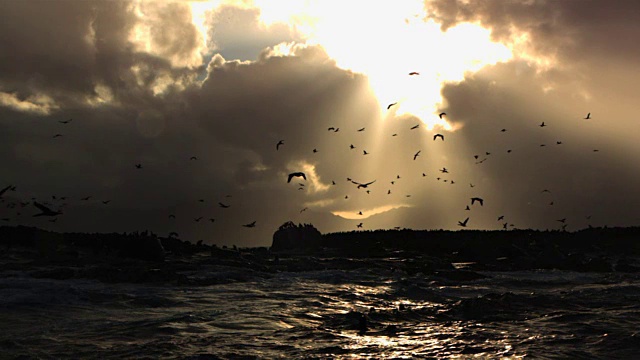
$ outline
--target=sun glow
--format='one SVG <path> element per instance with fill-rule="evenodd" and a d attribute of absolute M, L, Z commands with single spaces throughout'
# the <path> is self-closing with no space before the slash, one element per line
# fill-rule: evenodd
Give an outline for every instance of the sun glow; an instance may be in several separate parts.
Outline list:
<path fill-rule="evenodd" d="M 306 44 L 322 46 L 339 67 L 366 75 L 383 111 L 383 117 L 409 115 L 419 117 L 429 129 L 440 127 L 446 130 L 456 130 L 446 118 L 440 119 L 437 115 L 444 106 L 440 92 L 444 83 L 461 81 L 468 72 L 474 72 L 487 65 L 510 59 L 513 55 L 509 47 L 490 41 L 490 31 L 476 24 L 463 23 L 442 32 L 439 23 L 426 19 L 426 10 L 421 0 L 405 0 L 392 3 L 359 0 L 351 1 L 294 1 L 239 0 L 235 1 L 215 1 L 206 3 L 192 2 L 194 18 L 201 19 L 205 11 L 222 4 L 244 7 L 256 7 L 260 9 L 260 20 L 266 25 L 285 22 L 305 39 Z M 388 111 L 386 107 L 391 103 L 398 103 Z M 416 72 L 420 75 L 409 76 L 409 72 Z"/>

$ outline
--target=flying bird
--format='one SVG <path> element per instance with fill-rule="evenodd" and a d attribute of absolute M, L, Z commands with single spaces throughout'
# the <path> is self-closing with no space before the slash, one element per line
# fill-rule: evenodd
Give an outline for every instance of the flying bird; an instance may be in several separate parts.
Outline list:
<path fill-rule="evenodd" d="M 309 208 L 306 207 L 304 208 L 301 210 L 300 209 L 300 213 L 301 213 L 307 210 Z"/>
<path fill-rule="evenodd" d="M 467 205 L 465 209 L 466 211 L 470 211 L 470 207 Z"/>
<path fill-rule="evenodd" d="M 101 202 L 104 204 L 105 205 L 109 204 L 111 200 L 106 200 Z"/>
<path fill-rule="evenodd" d="M 441 134 L 435 134 L 433 137 L 434 142 L 438 137 L 442 139 L 443 142 L 444 140 L 444 136 Z"/>
<path fill-rule="evenodd" d="M 301 172 L 293 172 L 288 175 L 288 181 L 286 182 L 290 183 L 291 179 L 294 177 L 301 177 L 305 180 L 306 180 L 306 176 L 305 173 Z"/>
<path fill-rule="evenodd" d="M 548 126 L 544 123 L 546 122 L 543 122 L 538 126 L 543 127 Z"/>
<path fill-rule="evenodd" d="M 227 205 L 223 203 L 220 202 L 218 203 L 220 207 L 225 208 L 229 208 L 230 206 L 231 205 Z"/>
<path fill-rule="evenodd" d="M 370 154 L 365 150 L 363 150 L 363 155 L 365 155 Z"/>
<path fill-rule="evenodd" d="M 363 227 L 363 223 L 359 223 L 357 226 L 357 228 L 362 228 Z"/>
<path fill-rule="evenodd" d="M 442 119 L 442 117 L 446 115 L 446 113 L 445 112 L 441 112 L 439 115 L 439 118 Z"/>
<path fill-rule="evenodd" d="M 421 151 L 422 150 L 420 150 L 416 152 L 413 157 L 413 160 L 417 160 L 416 159 L 419 155 Z"/>
<path fill-rule="evenodd" d="M 500 221 L 504 219 L 504 216 L 502 215 L 498 217 L 497 221 Z"/>
<path fill-rule="evenodd" d="M 502 132 L 506 132 L 507 131 L 504 127 L 501 131 Z"/>
<path fill-rule="evenodd" d="M 419 124 L 416 124 L 416 125 L 410 128 L 410 130 L 416 129 L 419 128 Z"/>
<path fill-rule="evenodd" d="M 66 124 L 70 123 L 72 120 L 73 119 L 68 119 L 70 120 L 63 120 L 59 121 L 59 123 Z"/>
<path fill-rule="evenodd" d="M 175 219 L 176 218 L 174 214 L 170 214 L 169 217 L 170 218 Z"/>
<path fill-rule="evenodd" d="M 36 206 L 41 212 L 37 214 L 33 215 L 33 217 L 46 216 L 56 216 L 62 214 L 62 212 L 60 211 L 54 211 L 44 205 L 34 201 L 34 206 Z"/>
<path fill-rule="evenodd" d="M 141 169 L 142 168 L 142 164 L 139 163 L 134 166 L 138 169 Z"/>
<path fill-rule="evenodd" d="M 280 140 L 276 145 L 276 150 L 279 150 L 279 147 L 282 145 L 284 145 L 284 140 Z"/>
<path fill-rule="evenodd" d="M 584 119 L 591 119 L 590 114 L 591 114 L 590 111 Z"/>
<path fill-rule="evenodd" d="M 315 148 L 311 151 L 313 151 L 313 153 L 317 153 L 319 151 Z"/>
<path fill-rule="evenodd" d="M 478 197 L 475 197 L 471 198 L 471 205 L 472 205 L 477 201 L 479 202 L 482 207 L 483 205 L 483 199 Z"/>
<path fill-rule="evenodd" d="M 91 197 L 92 196 L 88 196 L 81 198 L 82 201 L 86 201 L 90 199 Z"/>
<path fill-rule="evenodd" d="M 196 156 L 192 156 L 191 155 L 190 160 L 198 160 Z"/>
<path fill-rule="evenodd" d="M 443 173 L 448 173 L 448 170 L 444 167 L 439 171 Z"/>
<path fill-rule="evenodd" d="M 409 75 L 412 76 L 416 75 L 420 75 L 419 72 L 418 72 L 412 71 L 414 72 L 410 72 Z"/>
<path fill-rule="evenodd" d="M 361 132 L 365 130 L 365 127 L 359 129 L 356 131 Z"/>
<path fill-rule="evenodd" d="M 469 217 L 468 217 L 463 221 L 458 221 L 458 225 L 462 227 L 466 227 L 467 225 L 467 223 L 469 219 Z"/>
<path fill-rule="evenodd" d="M 566 218 L 562 218 L 562 219 L 555 220 L 562 223 L 564 223 L 566 222 Z"/>
<path fill-rule="evenodd" d="M 213 218 L 209 218 L 209 221 L 213 223 L 214 221 L 215 223 L 215 219 Z"/>
<path fill-rule="evenodd" d="M 1 190 L 0 191 L 0 198 L 1 198 L 3 194 L 12 188 L 12 185 L 10 185 L 6 187 Z"/>
<path fill-rule="evenodd" d="M 61 137 L 64 135 L 57 133 L 59 134 L 56 134 L 52 137 L 55 138 Z"/>
<path fill-rule="evenodd" d="M 356 184 L 358 189 L 362 188 L 366 188 L 370 185 L 374 183 L 377 180 L 373 180 L 373 181 L 366 183 L 360 183 L 353 181 L 351 182 L 355 184 Z"/>
<path fill-rule="evenodd" d="M 350 149 L 355 149 L 355 147 L 352 143 L 350 146 Z"/>
<path fill-rule="evenodd" d="M 387 110 L 389 110 L 389 109 L 397 104 L 397 102 L 393 102 L 395 103 L 392 103 L 387 106 Z"/>
<path fill-rule="evenodd" d="M 252 228 L 256 226 L 256 221 L 253 221 L 253 222 L 246 224 L 242 225 L 243 227 Z"/>
<path fill-rule="evenodd" d="M 194 218 L 195 223 L 196 222 L 200 222 L 198 221 L 202 220 L 203 217 L 197 217 L 199 218 Z"/>

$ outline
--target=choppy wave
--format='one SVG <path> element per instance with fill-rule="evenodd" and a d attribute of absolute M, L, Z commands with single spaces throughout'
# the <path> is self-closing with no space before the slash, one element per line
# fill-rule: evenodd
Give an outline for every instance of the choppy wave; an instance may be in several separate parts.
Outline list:
<path fill-rule="evenodd" d="M 89 359 L 122 358 L 216 359 L 333 358 L 587 358 L 594 359 L 635 358 L 640 350 L 640 278 L 638 274 L 553 271 L 486 272 L 471 280 L 457 280 L 447 276 L 413 274 L 371 265 L 349 270 L 333 270 L 269 273 L 239 269 L 208 268 L 190 272 L 189 276 L 209 279 L 233 277 L 238 281 L 203 286 L 107 283 L 83 279 L 56 280 L 33 277 L 18 271 L 4 271 L 0 276 L 0 357 L 37 359 L 80 358 Z"/>

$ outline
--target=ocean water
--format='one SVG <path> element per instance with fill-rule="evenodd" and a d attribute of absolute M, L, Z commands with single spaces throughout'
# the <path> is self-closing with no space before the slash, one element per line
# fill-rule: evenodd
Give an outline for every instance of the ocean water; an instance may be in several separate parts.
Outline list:
<path fill-rule="evenodd" d="M 532 358 L 637 359 L 640 355 L 640 274 L 551 271 L 481 272 L 484 278 L 467 281 L 449 280 L 436 275 L 410 274 L 375 265 L 381 261 L 358 260 L 365 266 L 351 270 L 325 270 L 294 272 L 264 272 L 246 268 L 218 266 L 194 266 L 183 272 L 189 278 L 218 278 L 235 280 L 213 285 L 186 285 L 106 283 L 95 280 L 73 278 L 64 280 L 36 278 L 21 270 L 3 270 L 0 274 L 0 358 L 5 359 L 281 359 L 369 358 L 373 359 L 450 358 Z"/>

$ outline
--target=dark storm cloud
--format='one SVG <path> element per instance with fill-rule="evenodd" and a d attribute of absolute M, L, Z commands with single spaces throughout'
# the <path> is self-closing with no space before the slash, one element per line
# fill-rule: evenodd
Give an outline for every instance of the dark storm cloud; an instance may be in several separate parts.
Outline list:
<path fill-rule="evenodd" d="M 523 0 L 517 1 L 486 0 L 472 1 L 443 0 L 429 0 L 425 2 L 429 16 L 442 23 L 442 28 L 446 29 L 460 22 L 480 22 L 483 26 L 492 29 L 492 39 L 506 43 L 525 32 L 530 36 L 528 42 L 532 50 L 539 55 L 557 54 L 564 60 L 582 61 L 597 59 L 635 61 L 640 57 L 640 49 L 634 45 L 636 39 L 640 34 L 640 9 L 637 2 L 632 0 L 625 0 L 610 2 L 596 0 L 570 1 Z"/>

